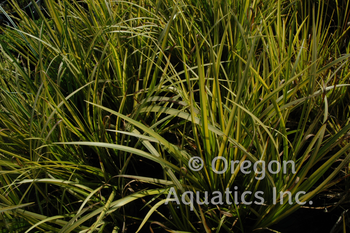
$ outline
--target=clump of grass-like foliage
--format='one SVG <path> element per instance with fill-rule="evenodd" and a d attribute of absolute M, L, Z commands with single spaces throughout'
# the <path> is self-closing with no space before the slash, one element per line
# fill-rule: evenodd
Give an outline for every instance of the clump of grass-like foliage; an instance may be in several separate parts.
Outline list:
<path fill-rule="evenodd" d="M 349 4 L 340 2 L 335 6 L 319 1 L 315 3 L 299 1 L 210 1 L 155 1 L 45 0 L 40 23 L 34 20 L 18 9 L 19 21 L 18 28 L 6 29 L 3 34 L 8 40 L 1 43 L 0 78 L 0 209 L 1 227 L 8 231 L 95 232 L 133 232 L 141 230 L 179 232 L 244 232 L 267 229 L 299 208 L 296 197 L 302 202 L 307 203 L 320 193 L 338 183 L 350 161 L 348 135 L 349 128 L 349 107 L 343 103 L 349 96 L 347 90 L 349 79 L 349 47 L 345 42 L 349 37 L 347 18 L 340 10 L 340 5 L 349 12 Z M 183 193 L 200 193 L 200 201 L 205 203 L 205 191 L 211 199 L 216 192 L 235 191 L 239 196 L 245 192 L 248 205 L 241 202 L 228 204 L 225 199 L 219 204 L 176 204 L 169 196 L 174 189 L 180 200 L 190 201 Z M 295 165 L 295 173 L 290 170 L 264 174 L 264 179 L 257 179 L 270 161 L 292 161 Z M 212 169 L 223 170 L 223 163 L 211 163 L 216 158 L 239 162 L 234 169 L 222 174 L 215 173 Z M 201 158 L 204 166 L 201 171 L 192 171 L 188 164 L 194 156 Z M 261 164 L 248 174 L 243 174 L 240 169 L 249 161 Z M 277 193 L 277 201 L 288 190 L 292 199 L 273 203 L 274 189 Z M 263 203 L 257 203 L 254 194 L 263 191 Z"/>

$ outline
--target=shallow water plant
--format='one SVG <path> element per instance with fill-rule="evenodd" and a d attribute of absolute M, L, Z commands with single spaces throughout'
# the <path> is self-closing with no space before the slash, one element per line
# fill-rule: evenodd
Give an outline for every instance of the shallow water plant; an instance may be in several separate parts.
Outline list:
<path fill-rule="evenodd" d="M 267 1 L 246 2 L 240 1 L 176 1 L 139 2 L 113 1 L 93 1 L 79 2 L 46 0 L 46 8 L 50 19 L 43 18 L 40 26 L 22 12 L 19 30 L 10 31 L 20 41 L 22 33 L 33 50 L 28 50 L 25 43 L 16 47 L 14 54 L 2 43 L 0 122 L 1 184 L 0 194 L 2 210 L 1 217 L 7 222 L 17 222 L 19 226 L 31 230 L 66 232 L 128 232 L 145 231 L 149 227 L 150 231 L 221 232 L 245 232 L 267 229 L 300 207 L 300 202 L 309 203 L 317 194 L 334 185 L 334 178 L 349 161 L 349 144 L 344 141 L 350 126 L 347 122 L 336 128 L 329 114 L 346 90 L 348 77 L 344 71 L 350 56 L 333 53 L 340 47 L 336 36 L 326 33 L 331 26 L 324 26 L 325 18 L 315 17 L 325 9 L 323 4 L 309 6 L 302 18 L 298 17 L 299 2 L 281 1 L 269 5 Z M 202 169 L 196 171 L 188 165 L 203 165 Z M 235 168 L 225 167 L 224 160 Z M 289 166 L 283 166 L 284 161 L 290 161 Z M 191 200 L 191 194 L 199 197 Z"/>

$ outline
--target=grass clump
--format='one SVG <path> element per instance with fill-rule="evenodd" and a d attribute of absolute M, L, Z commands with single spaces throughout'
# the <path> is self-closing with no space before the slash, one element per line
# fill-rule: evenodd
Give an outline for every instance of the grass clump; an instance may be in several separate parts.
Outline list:
<path fill-rule="evenodd" d="M 18 11 L 21 22 L 16 30 L 6 30 L 4 36 L 14 45 L 10 51 L 2 41 L 1 50 L 0 154 L 1 184 L 0 195 L 1 217 L 7 222 L 16 222 L 19 228 L 26 225 L 28 230 L 63 232 L 133 232 L 148 229 L 152 231 L 219 232 L 244 232 L 267 229 L 299 208 L 338 182 L 339 175 L 349 163 L 347 133 L 350 129 L 348 107 L 343 105 L 347 96 L 349 47 L 342 42 L 349 29 L 345 27 L 346 16 L 323 2 L 312 4 L 288 1 L 256 1 L 252 3 L 241 1 L 128 1 L 86 1 L 46 0 L 40 23 L 35 22 L 22 11 Z M 189 167 L 194 158 L 202 160 L 202 169 L 195 171 Z M 214 172 L 226 170 L 223 161 L 237 161 L 234 168 L 222 173 Z M 292 165 L 279 170 L 277 165 L 287 161 Z M 336 25 L 328 24 L 329 17 L 337 17 Z M 246 172 L 248 163 L 257 165 Z M 179 205 L 173 201 L 179 197 Z"/>

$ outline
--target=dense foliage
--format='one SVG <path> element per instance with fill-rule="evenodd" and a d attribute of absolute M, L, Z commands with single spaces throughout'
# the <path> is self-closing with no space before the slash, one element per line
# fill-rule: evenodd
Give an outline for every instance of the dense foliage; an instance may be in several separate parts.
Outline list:
<path fill-rule="evenodd" d="M 341 1 L 331 4 L 320 1 L 264 0 L 250 1 L 234 0 L 178 1 L 44 0 L 41 11 L 35 2 L 41 20 L 34 20 L 17 7 L 16 27 L 5 27 L 1 42 L 0 73 L 0 215 L 2 232 L 96 232 L 165 232 L 247 232 L 267 229 L 302 206 L 300 202 L 310 205 L 314 197 L 337 184 L 347 191 L 350 163 L 348 86 L 349 80 L 349 2 Z M 248 163 L 257 164 L 248 172 L 242 172 Z M 225 168 L 224 160 L 231 165 L 225 173 L 217 174 Z M 202 170 L 194 171 L 190 165 L 203 165 Z M 220 201 L 219 194 L 225 194 L 229 191 L 230 204 L 224 195 Z M 291 162 L 287 166 L 277 167 L 287 161 Z M 179 205 L 173 200 L 179 197 Z"/>

